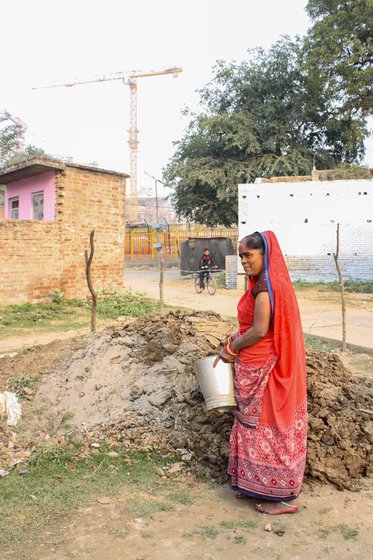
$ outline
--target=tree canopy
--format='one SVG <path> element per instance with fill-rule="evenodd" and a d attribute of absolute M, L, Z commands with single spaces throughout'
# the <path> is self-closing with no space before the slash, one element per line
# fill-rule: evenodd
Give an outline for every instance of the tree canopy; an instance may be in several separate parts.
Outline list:
<path fill-rule="evenodd" d="M 16 132 L 16 128 L 15 124 L 7 119 L 7 117 L 0 115 L 0 167 L 4 165 L 19 149 L 19 139 Z"/>
<path fill-rule="evenodd" d="M 5 116 L 0 116 L 0 167 L 1 167 L 7 164 L 16 163 L 27 157 L 42 155 L 46 155 L 43 149 L 28 144 L 26 147 L 22 147 L 19 136 L 17 133 L 17 126 Z"/>
<path fill-rule="evenodd" d="M 258 177 L 310 174 L 314 163 L 318 169 L 330 169 L 339 165 L 359 163 L 364 155 L 364 140 L 367 135 L 366 118 L 368 111 L 368 70 L 366 60 L 369 51 L 356 46 L 350 77 L 342 66 L 348 64 L 339 41 L 345 43 L 341 36 L 353 36 L 351 40 L 354 44 L 354 29 L 358 33 L 362 25 L 363 10 L 356 12 L 354 21 L 347 30 L 341 5 L 370 4 L 369 0 L 310 0 L 306 9 L 315 22 L 305 38 L 282 38 L 267 51 L 256 49 L 248 51 L 248 59 L 240 63 L 218 62 L 211 82 L 200 91 L 201 111 L 197 114 L 186 112 L 191 121 L 183 138 L 175 144 L 176 150 L 164 173 L 167 182 L 173 189 L 170 198 L 177 213 L 185 218 L 212 226 L 220 224 L 227 226 L 237 222 L 237 183 L 251 182 Z M 322 40 L 328 18 L 333 16 L 329 23 L 337 35 L 338 27 L 335 17 L 338 11 L 340 30 L 335 39 L 334 52 L 327 45 L 329 40 Z M 317 69 L 316 60 L 321 61 L 319 50 L 322 46 L 326 50 L 321 69 Z M 355 66 L 358 62 L 363 76 L 357 87 Z"/>
<path fill-rule="evenodd" d="M 314 23 L 306 35 L 304 49 L 310 79 L 314 81 L 322 81 L 331 91 L 332 96 L 337 106 L 356 112 L 360 111 L 364 114 L 372 114 L 373 102 L 373 0 L 309 0 L 306 9 Z"/>

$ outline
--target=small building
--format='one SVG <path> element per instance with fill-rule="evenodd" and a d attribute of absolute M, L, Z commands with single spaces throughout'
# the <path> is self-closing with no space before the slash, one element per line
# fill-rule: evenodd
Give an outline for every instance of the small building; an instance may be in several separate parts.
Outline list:
<path fill-rule="evenodd" d="M 147 224 L 152 225 L 157 223 L 157 204 L 158 202 L 158 220 L 160 224 L 177 224 L 186 223 L 186 221 L 178 218 L 175 212 L 172 208 L 170 201 L 164 197 L 159 197 L 157 202 L 155 197 L 145 197 L 140 195 L 137 202 L 138 212 L 138 223 L 136 224 L 131 223 L 130 227 L 141 224 Z M 134 203 L 128 197 L 126 207 L 126 220 L 128 225 L 130 221 L 130 205 Z"/>
<path fill-rule="evenodd" d="M 102 290 L 119 292 L 123 289 L 124 267 L 125 202 L 126 174 L 42 157 L 34 158 L 0 169 L 0 184 L 5 186 L 4 199 L 4 220 L 0 219 L 0 304 L 34 301 L 48 297 L 54 289 L 63 292 L 66 298 L 83 298 L 88 294 L 85 276 L 84 250 L 89 248 L 89 237 L 91 230 L 95 229 L 95 253 L 92 265 L 92 279 L 97 292 Z"/>
<path fill-rule="evenodd" d="M 258 180 L 251 184 L 238 185 L 239 205 L 239 239 L 255 231 L 273 230 L 278 239 L 293 280 L 304 280 L 314 282 L 338 281 L 334 260 L 332 255 L 336 250 L 336 240 L 337 224 L 339 224 L 339 261 L 342 273 L 345 279 L 360 281 L 373 279 L 373 179 L 313 180 L 309 177 L 287 178 L 283 177 L 271 182 Z"/>

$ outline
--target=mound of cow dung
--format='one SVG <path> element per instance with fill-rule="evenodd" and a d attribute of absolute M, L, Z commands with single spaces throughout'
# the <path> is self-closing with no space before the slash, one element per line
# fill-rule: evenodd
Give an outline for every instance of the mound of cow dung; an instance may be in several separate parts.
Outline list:
<path fill-rule="evenodd" d="M 308 447 L 306 473 L 314 478 L 335 483 L 339 488 L 350 487 L 354 479 L 373 474 L 372 454 L 373 444 L 373 424 L 372 420 L 373 386 L 373 380 L 354 378 L 345 368 L 337 355 L 324 352 L 307 351 L 306 359 L 307 369 L 309 426 L 308 435 Z"/>
<path fill-rule="evenodd" d="M 199 469 L 215 480 L 224 480 L 229 449 L 228 441 L 234 414 L 230 412 L 207 411 L 195 377 L 193 364 L 198 358 L 216 353 L 221 343 L 232 330 L 232 326 L 213 312 L 172 312 L 165 315 L 152 315 L 133 320 L 122 326 L 110 329 L 73 355 L 65 371 L 50 375 L 41 386 L 36 397 L 36 406 L 44 406 L 53 411 L 52 425 L 68 414 L 76 428 L 92 437 L 120 443 L 124 447 L 189 449 L 194 455 Z M 352 378 L 336 355 L 309 351 L 307 355 L 307 369 L 309 384 L 309 446 L 306 472 L 310 477 L 332 482 L 340 488 L 348 487 L 351 481 L 363 475 L 368 475 L 371 468 L 373 425 L 367 412 L 372 399 L 373 387 L 366 382 Z"/>

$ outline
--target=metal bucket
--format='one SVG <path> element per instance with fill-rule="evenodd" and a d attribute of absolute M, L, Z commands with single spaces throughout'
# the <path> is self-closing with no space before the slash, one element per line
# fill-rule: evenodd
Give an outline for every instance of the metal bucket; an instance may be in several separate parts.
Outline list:
<path fill-rule="evenodd" d="M 216 409 L 229 410 L 236 408 L 236 401 L 234 395 L 233 364 L 224 362 L 220 359 L 214 369 L 213 366 L 216 356 L 209 356 L 198 360 L 195 364 L 195 373 L 208 410 Z"/>

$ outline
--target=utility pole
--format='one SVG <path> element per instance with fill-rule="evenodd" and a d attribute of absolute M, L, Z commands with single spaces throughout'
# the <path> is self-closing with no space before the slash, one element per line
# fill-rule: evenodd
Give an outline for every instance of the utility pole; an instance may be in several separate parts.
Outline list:
<path fill-rule="evenodd" d="M 162 314 L 164 311 L 163 282 L 164 284 L 164 261 L 161 255 L 161 250 L 163 249 L 163 245 L 160 241 L 160 230 L 161 226 L 159 222 L 159 216 L 158 193 L 158 181 L 165 186 L 165 183 L 145 171 L 145 174 L 154 180 L 155 184 L 155 195 L 156 217 L 156 224 L 153 226 L 156 231 L 156 242 L 153 246 L 157 251 L 157 255 L 158 269 L 160 273 L 159 282 L 160 306 L 160 313 Z"/>

